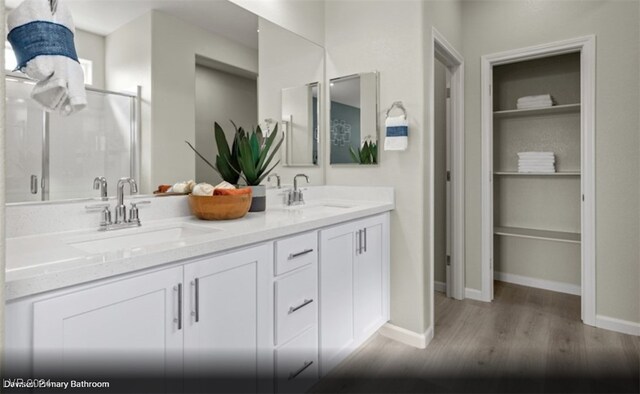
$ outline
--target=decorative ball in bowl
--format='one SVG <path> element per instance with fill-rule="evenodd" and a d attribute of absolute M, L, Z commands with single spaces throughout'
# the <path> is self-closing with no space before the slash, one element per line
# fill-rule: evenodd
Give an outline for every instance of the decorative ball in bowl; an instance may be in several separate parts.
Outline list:
<path fill-rule="evenodd" d="M 190 208 L 193 215 L 202 220 L 228 220 L 242 218 L 247 214 L 251 205 L 252 197 L 252 192 L 242 194 L 226 195 L 200 196 L 191 194 L 188 196 Z"/>

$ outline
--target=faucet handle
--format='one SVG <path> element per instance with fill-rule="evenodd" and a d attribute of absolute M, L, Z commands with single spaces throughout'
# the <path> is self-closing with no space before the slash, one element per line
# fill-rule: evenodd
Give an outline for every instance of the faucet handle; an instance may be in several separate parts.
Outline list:
<path fill-rule="evenodd" d="M 84 206 L 87 211 L 101 211 L 101 219 L 100 226 L 101 230 L 105 230 L 108 225 L 112 224 L 110 206 L 111 205 L 107 203 L 102 204 L 97 204 Z"/>
<path fill-rule="evenodd" d="M 101 211 L 105 209 L 103 208 L 110 208 L 110 204 L 108 203 L 100 203 L 102 204 L 98 204 L 86 205 L 85 208 L 88 211 Z"/>
<path fill-rule="evenodd" d="M 139 225 L 141 225 L 138 213 L 138 205 L 150 204 L 152 202 L 147 200 L 143 200 L 143 201 L 134 202 L 130 202 L 131 207 L 129 211 L 129 222 L 136 223 Z"/>

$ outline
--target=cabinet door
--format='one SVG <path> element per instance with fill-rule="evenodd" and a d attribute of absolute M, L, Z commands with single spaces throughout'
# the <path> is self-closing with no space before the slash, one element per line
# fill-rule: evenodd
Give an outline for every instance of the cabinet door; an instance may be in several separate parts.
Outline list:
<path fill-rule="evenodd" d="M 42 376 L 52 373 L 59 376 L 85 374 L 94 374 L 99 377 L 122 378 L 132 377 L 136 378 L 147 377 L 160 380 L 182 370 L 183 333 L 178 324 L 180 310 L 178 288 L 183 279 L 183 267 L 177 267 L 109 283 L 34 303 L 34 374 Z"/>
<path fill-rule="evenodd" d="M 379 328 L 384 321 L 383 276 L 383 245 L 384 223 L 383 218 L 378 216 L 357 223 L 357 227 L 361 232 L 360 237 L 362 243 L 356 256 L 354 268 L 354 316 L 355 334 L 357 338 L 366 338 Z"/>
<path fill-rule="evenodd" d="M 353 295 L 353 273 L 355 253 L 355 228 L 353 224 L 346 224 L 320 231 L 320 287 L 319 291 L 320 303 L 320 349 L 321 373 L 323 376 L 347 356 L 354 342 Z"/>
<path fill-rule="evenodd" d="M 188 287 L 186 328 L 185 333 L 185 376 L 189 385 L 209 390 L 214 386 L 224 392 L 226 383 L 231 384 L 228 388 L 238 392 L 254 392 L 258 390 L 259 377 L 272 374 L 273 357 L 270 353 L 269 339 L 273 340 L 272 294 L 269 290 L 273 261 L 273 250 L 270 244 L 210 258 L 185 265 L 185 280 Z"/>

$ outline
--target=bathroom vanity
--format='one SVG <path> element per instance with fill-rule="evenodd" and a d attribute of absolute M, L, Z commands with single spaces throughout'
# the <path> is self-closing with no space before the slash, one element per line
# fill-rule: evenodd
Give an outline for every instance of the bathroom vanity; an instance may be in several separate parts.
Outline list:
<path fill-rule="evenodd" d="M 323 186 L 306 190 L 307 205 L 291 208 L 282 205 L 276 190 L 269 192 L 267 211 L 229 222 L 204 222 L 183 216 L 186 198 L 157 198 L 140 212 L 141 217 L 172 213 L 173 218 L 147 221 L 139 229 L 98 232 L 97 228 L 25 235 L 27 228 L 11 230 L 18 235 L 8 239 L 6 333 L 7 365 L 17 365 L 35 374 L 95 372 L 97 368 L 107 375 L 121 377 L 136 371 L 155 377 L 185 378 L 190 383 L 234 375 L 241 391 L 302 392 L 331 370 L 389 320 L 389 211 L 395 207 L 392 188 L 360 188 Z"/>

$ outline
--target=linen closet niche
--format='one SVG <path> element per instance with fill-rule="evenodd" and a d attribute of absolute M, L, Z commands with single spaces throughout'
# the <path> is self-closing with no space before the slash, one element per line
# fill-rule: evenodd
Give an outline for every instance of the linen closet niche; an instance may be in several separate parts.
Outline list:
<path fill-rule="evenodd" d="M 570 53 L 494 66 L 493 71 L 493 149 L 494 279 L 580 295 L 581 277 L 581 180 L 580 53 Z M 555 173 L 519 172 L 519 152 L 554 152 Z M 517 109 L 518 98 L 550 94 L 555 103 L 550 107 Z"/>

